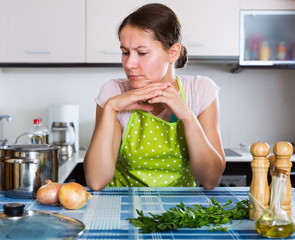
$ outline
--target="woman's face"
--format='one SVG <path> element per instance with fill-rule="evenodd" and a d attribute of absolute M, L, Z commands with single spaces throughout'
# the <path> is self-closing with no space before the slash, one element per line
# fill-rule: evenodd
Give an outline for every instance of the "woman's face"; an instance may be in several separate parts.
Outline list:
<path fill-rule="evenodd" d="M 145 31 L 137 27 L 126 25 L 121 31 L 120 35 L 120 39 L 122 54 L 122 62 L 126 75 L 130 82 L 133 88 L 141 88 L 151 83 L 158 82 L 162 82 L 169 81 L 168 76 L 168 70 L 170 66 L 169 61 L 169 52 L 163 48 L 162 43 L 154 39 L 154 33 L 151 31 Z"/>

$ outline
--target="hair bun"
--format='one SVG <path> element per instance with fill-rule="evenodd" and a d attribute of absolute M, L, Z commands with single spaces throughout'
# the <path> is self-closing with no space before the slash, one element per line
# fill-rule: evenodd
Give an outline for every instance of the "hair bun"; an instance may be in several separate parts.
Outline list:
<path fill-rule="evenodd" d="M 187 56 L 187 51 L 186 46 L 185 48 L 182 44 L 181 46 L 181 51 L 179 57 L 176 62 L 175 64 L 175 68 L 183 68 L 186 64 L 188 59 Z"/>

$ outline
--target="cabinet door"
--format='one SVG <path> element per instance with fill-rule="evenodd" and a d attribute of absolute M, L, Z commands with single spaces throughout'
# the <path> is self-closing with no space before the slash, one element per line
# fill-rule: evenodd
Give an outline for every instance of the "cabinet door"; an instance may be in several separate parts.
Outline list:
<path fill-rule="evenodd" d="M 240 8 L 243 10 L 282 10 L 287 9 L 292 10 L 290 9 L 295 9 L 295 1 L 293 0 L 240 0 Z"/>
<path fill-rule="evenodd" d="M 159 1 L 171 7 L 177 15 L 181 23 L 183 31 L 183 45 L 187 48 L 189 56 L 238 56 L 239 50 L 239 1 L 235 0 L 186 0 L 182 1 L 176 0 L 168 0 L 164 1 Z"/>
<path fill-rule="evenodd" d="M 172 8 L 178 16 L 181 22 L 183 29 L 183 45 L 187 48 L 189 56 L 238 56 L 238 39 L 239 17 L 239 1 L 233 0 L 186 0 L 182 1 L 176 0 L 148 1 L 127 0 L 123 2 L 114 0 L 103 1 L 91 0 L 87 0 L 87 62 L 120 62 L 120 56 L 119 41 L 116 32 L 119 23 L 132 11 L 142 5 L 149 2 L 157 2 L 165 4 Z"/>
<path fill-rule="evenodd" d="M 145 1 L 131 0 L 117 1 L 119 0 L 87 0 L 87 63 L 121 63 L 121 53 L 119 40 L 117 34 L 117 29 L 123 19 L 130 13 L 142 5 L 146 3 Z"/>
<path fill-rule="evenodd" d="M 85 0 L 0 0 L 0 62 L 14 63 L 18 62 L 27 63 L 40 63 L 85 62 Z"/>

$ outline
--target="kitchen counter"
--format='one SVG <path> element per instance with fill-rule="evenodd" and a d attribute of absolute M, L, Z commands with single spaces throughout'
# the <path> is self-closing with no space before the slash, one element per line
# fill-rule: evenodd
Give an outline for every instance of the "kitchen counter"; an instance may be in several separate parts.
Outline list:
<path fill-rule="evenodd" d="M 80 150 L 78 154 L 76 153 L 74 153 L 72 157 L 67 159 L 68 160 L 60 160 L 59 169 L 59 181 L 60 183 L 64 183 L 64 182 L 76 166 L 78 163 L 82 163 L 84 159 L 85 153 L 86 155 L 86 150 Z"/>
<path fill-rule="evenodd" d="M 226 232 L 210 231 L 209 227 L 204 227 L 196 229 L 183 228 L 178 231 L 169 231 L 162 233 L 142 234 L 131 224 L 125 219 L 137 217 L 136 209 L 142 210 L 146 216 L 150 211 L 155 214 L 159 214 L 182 202 L 187 206 L 191 206 L 194 204 L 200 204 L 208 206 L 213 196 L 219 203 L 223 204 L 230 198 L 234 203 L 248 198 L 247 194 L 250 188 L 246 187 L 218 187 L 213 190 L 208 191 L 200 187 L 192 188 L 170 188 L 107 188 L 102 191 L 92 192 L 93 198 L 87 202 L 85 206 L 78 210 L 67 210 L 59 206 L 49 206 L 39 204 L 36 200 L 28 199 L 12 199 L 4 197 L 0 191 L 0 209 L 5 204 L 11 202 L 20 202 L 26 205 L 25 210 L 41 210 L 60 214 L 75 218 L 81 221 L 85 224 L 86 228 L 84 232 L 78 239 L 264 239 L 256 231 L 254 222 L 247 219 L 234 221 L 229 226 L 230 230 Z M 292 209 L 294 217 L 295 190 L 293 188 L 293 205 Z M 292 234 L 289 239 L 295 239 L 295 234 Z"/>
<path fill-rule="evenodd" d="M 251 162 L 253 159 L 252 154 L 251 156 L 250 150 L 245 150 L 241 148 L 233 148 L 228 150 L 235 152 L 233 153 L 237 153 L 234 155 L 240 155 L 238 156 L 234 156 L 226 155 L 226 162 Z M 293 154 L 290 159 L 293 162 L 295 162 L 295 155 Z M 272 152 L 268 155 L 272 155 L 273 154 Z M 227 150 L 226 148 L 225 150 Z"/>
<path fill-rule="evenodd" d="M 73 156 L 65 161 L 63 163 L 62 160 L 59 169 L 59 182 L 62 183 L 64 182 L 76 166 L 78 163 L 82 163 L 84 159 L 85 153 L 86 155 L 86 150 L 80 150 L 78 154 L 73 154 Z M 240 148 L 232 148 L 234 149 L 229 149 L 230 152 L 234 151 L 234 154 L 226 155 L 226 162 L 251 162 L 252 160 L 252 156 L 249 151 L 246 151 Z M 295 155 L 291 155 L 291 161 L 295 163 Z M 235 156 L 229 156 L 231 155 L 237 155 Z"/>

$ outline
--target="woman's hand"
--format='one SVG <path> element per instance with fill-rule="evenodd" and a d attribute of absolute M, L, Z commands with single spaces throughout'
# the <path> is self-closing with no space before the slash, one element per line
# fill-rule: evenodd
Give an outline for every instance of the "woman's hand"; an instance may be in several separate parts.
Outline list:
<path fill-rule="evenodd" d="M 129 111 L 133 110 L 138 109 L 146 111 L 151 111 L 153 110 L 153 106 L 150 102 L 150 100 L 162 96 L 163 92 L 167 90 L 167 88 L 171 87 L 171 83 L 153 83 L 139 89 L 134 89 L 130 91 L 115 96 L 109 99 L 107 103 L 113 110 L 117 112 L 124 111 Z"/>
<path fill-rule="evenodd" d="M 162 103 L 173 112 L 178 119 L 183 120 L 189 116 L 191 116 L 192 112 L 180 95 L 172 85 L 171 83 L 167 83 L 168 87 L 167 88 L 162 90 L 159 95 L 153 98 L 148 101 L 149 104 Z"/>

